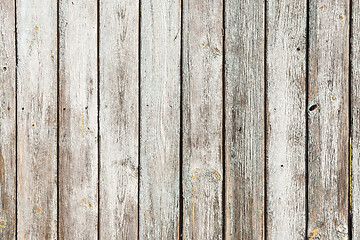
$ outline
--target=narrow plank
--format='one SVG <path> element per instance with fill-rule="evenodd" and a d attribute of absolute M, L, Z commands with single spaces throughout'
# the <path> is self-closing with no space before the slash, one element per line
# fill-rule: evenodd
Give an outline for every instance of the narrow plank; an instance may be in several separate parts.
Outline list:
<path fill-rule="evenodd" d="M 309 111 L 308 123 L 309 127 L 309 148 L 308 152 L 309 160 L 309 212 L 308 237 L 314 238 L 318 236 L 322 239 L 349 239 L 348 232 L 348 197 L 349 185 L 348 181 L 349 111 L 349 83 L 348 79 L 349 73 L 349 1 L 332 1 L 311 0 L 309 4 L 310 10 L 309 14 L 310 36 L 309 42 L 310 46 L 309 53 L 309 97 L 308 101 Z"/>
<path fill-rule="evenodd" d="M 267 159 L 267 217 L 266 221 L 267 227 L 267 239 L 304 239 L 306 228 L 306 171 L 306 66 L 306 1 L 291 1 L 283 0 L 267 2 L 267 42 L 266 46 L 267 112 L 267 145 L 266 149 Z"/>
<path fill-rule="evenodd" d="M 223 81 L 222 77 L 223 51 L 223 1 L 184 0 L 183 11 L 183 102 L 183 174 L 184 214 L 183 218 L 184 226 L 183 233 L 185 239 L 222 239 L 223 225 L 222 193 L 223 177 L 222 135 L 223 115 Z"/>
<path fill-rule="evenodd" d="M 140 217 L 140 239 L 179 239 L 179 208 L 180 194 L 179 190 L 180 164 L 180 68 L 181 11 L 180 1 L 176 0 L 163 1 L 151 0 L 141 1 L 141 70 L 140 87 L 141 95 L 140 156 Z"/>
<path fill-rule="evenodd" d="M 225 39 L 226 103 L 225 107 L 226 115 L 225 171 L 226 191 L 225 203 L 226 223 L 226 239 L 264 239 L 264 194 L 265 190 L 264 167 L 265 163 L 264 146 L 264 61 L 264 49 L 265 31 L 264 27 L 265 5 L 264 0 L 254 1 L 225 1 Z"/>
<path fill-rule="evenodd" d="M 266 46 L 267 112 L 267 145 L 266 149 L 267 159 L 267 217 L 266 221 L 267 227 L 267 239 L 304 239 L 306 230 L 306 120 L 306 24 L 307 6 L 305 0 L 297 1 L 282 0 L 267 2 L 267 42 Z"/>
<path fill-rule="evenodd" d="M 0 239 L 15 239 L 16 229 L 16 96 L 16 57 L 15 34 L 15 0 L 11 1 L 1 1 L 0 4 Z"/>
<path fill-rule="evenodd" d="M 100 167 L 100 239 L 137 239 L 138 230 L 138 119 L 138 81 L 138 53 L 139 43 L 138 38 L 139 30 L 139 1 L 128 0 L 124 1 L 100 0 L 100 7 L 100 133 Z"/>
<path fill-rule="evenodd" d="M 360 171 L 359 173 L 360 166 L 360 66 L 360 57 L 359 53 L 360 45 L 360 3 L 357 1 L 352 1 L 351 24 L 351 53 L 350 60 L 351 68 L 350 84 L 351 118 L 351 137 L 350 148 L 351 146 L 350 154 L 351 174 L 350 178 L 351 190 L 351 199 L 350 199 L 352 219 L 352 239 L 360 239 Z"/>
<path fill-rule="evenodd" d="M 57 179 L 57 16 L 57 0 L 46 1 L 38 0 L 25 1 L 17 0 L 17 20 L 18 66 L 17 70 L 18 82 L 18 107 L 17 111 L 18 117 L 18 143 L 17 147 L 18 155 L 17 163 L 18 169 L 18 190 L 17 194 L 18 206 L 18 239 L 55 239 L 57 235 L 57 189 L 56 185 Z"/>
<path fill-rule="evenodd" d="M 98 113 L 97 88 L 98 81 L 97 76 L 97 1 L 77 0 L 79 1 L 61 0 L 59 4 L 60 40 L 59 45 L 60 62 L 59 128 L 59 239 L 97 239 L 98 233 L 98 127 L 97 117 Z"/>

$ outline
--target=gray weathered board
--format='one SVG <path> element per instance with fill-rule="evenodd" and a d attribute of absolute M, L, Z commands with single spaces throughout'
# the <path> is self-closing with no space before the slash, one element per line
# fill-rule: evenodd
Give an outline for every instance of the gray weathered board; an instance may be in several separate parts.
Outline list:
<path fill-rule="evenodd" d="M 360 239 L 360 2 L 353 0 L 251 0 L 42 0 L 1 0 L 0 5 L 0 239 L 266 239 Z"/>

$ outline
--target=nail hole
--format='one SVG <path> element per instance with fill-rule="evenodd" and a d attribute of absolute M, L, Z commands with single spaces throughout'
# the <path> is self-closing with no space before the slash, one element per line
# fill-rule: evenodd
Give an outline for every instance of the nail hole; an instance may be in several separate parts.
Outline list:
<path fill-rule="evenodd" d="M 66 107 L 64 107 L 63 110 L 66 110 Z"/>
<path fill-rule="evenodd" d="M 88 107 L 88 106 L 86 106 L 85 108 L 87 111 Z"/>
<path fill-rule="evenodd" d="M 297 51 L 300 51 L 300 47 L 299 48 L 298 46 Z"/>
<path fill-rule="evenodd" d="M 7 69 L 7 67 L 3 67 L 3 71 L 6 71 Z"/>
<path fill-rule="evenodd" d="M 314 109 L 318 108 L 318 104 L 314 104 L 316 105 L 312 105 L 309 109 L 311 111 L 316 110 Z"/>
<path fill-rule="evenodd" d="M 21 109 L 24 110 L 24 108 Z"/>
<path fill-rule="evenodd" d="M 241 126 L 238 130 L 240 133 L 242 131 L 242 127 Z"/>
<path fill-rule="evenodd" d="M 285 165 L 281 165 L 282 169 L 284 166 Z"/>

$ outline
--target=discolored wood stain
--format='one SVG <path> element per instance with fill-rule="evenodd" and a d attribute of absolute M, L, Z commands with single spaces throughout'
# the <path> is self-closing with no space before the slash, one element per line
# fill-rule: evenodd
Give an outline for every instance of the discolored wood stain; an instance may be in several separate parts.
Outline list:
<path fill-rule="evenodd" d="M 100 239 L 136 239 L 138 234 L 138 169 L 139 103 L 139 59 L 138 55 L 139 47 L 139 1 L 128 0 L 124 1 L 100 0 L 100 18 L 99 52 L 100 62 L 100 111 L 99 115 L 100 125 L 100 209 Z"/>
<path fill-rule="evenodd" d="M 9 1 L 1 1 L 0 4 L 0 175 L 1 185 L 0 192 L 1 196 L 0 213 L 0 239 L 16 239 L 16 150 L 16 86 L 16 60 L 15 17 L 15 0 Z"/>
<path fill-rule="evenodd" d="M 308 106 L 319 105 L 312 111 L 308 111 L 308 117 L 309 147 L 308 151 L 309 161 L 308 169 L 309 173 L 308 224 L 308 237 L 316 228 L 317 235 L 324 239 L 349 239 L 348 205 L 349 183 L 348 179 L 349 173 L 348 165 L 349 161 L 349 72 L 349 28 L 350 24 L 349 11 L 349 2 L 311 0 L 309 4 L 309 93 Z"/>
<path fill-rule="evenodd" d="M 265 125 L 264 100 L 265 78 L 264 74 L 265 36 L 264 22 L 265 18 L 265 1 L 225 1 L 225 84 L 226 101 L 225 108 L 226 131 L 225 154 L 226 187 L 225 206 L 225 239 L 263 239 L 265 232 L 264 224 L 265 178 L 264 129 Z"/>
<path fill-rule="evenodd" d="M 60 72 L 59 83 L 59 200 L 59 239 L 98 239 L 98 216 L 99 212 L 98 197 L 98 115 L 98 54 L 97 50 L 98 46 L 97 12 L 98 1 L 59 1 L 59 68 Z M 83 204 L 80 199 L 87 199 Z"/>
<path fill-rule="evenodd" d="M 218 1 L 184 0 L 183 5 L 183 41 L 182 45 L 183 63 L 183 153 L 183 195 L 184 199 L 183 210 L 183 235 L 184 239 L 223 239 L 223 177 L 223 156 L 222 152 L 223 142 L 223 56 L 224 52 L 223 43 L 223 1 Z M 199 170 L 198 177 L 193 179 L 195 169 Z M 217 175 L 214 170 L 220 175 L 221 179 Z"/>

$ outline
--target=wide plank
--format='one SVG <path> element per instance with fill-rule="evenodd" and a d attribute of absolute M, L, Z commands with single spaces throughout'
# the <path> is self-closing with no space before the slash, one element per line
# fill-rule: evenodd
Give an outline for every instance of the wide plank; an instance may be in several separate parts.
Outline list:
<path fill-rule="evenodd" d="M 215 0 L 204 1 L 200 0 L 183 0 L 183 47 L 182 51 L 183 57 L 183 147 L 183 196 L 184 200 L 183 209 L 183 238 L 188 239 L 223 239 L 223 233 L 223 104 L 223 1 Z"/>
<path fill-rule="evenodd" d="M 306 0 L 298 1 L 280 0 L 282 1 L 272 1 L 267 3 L 267 11 L 266 28 L 267 32 L 266 49 L 266 73 L 267 87 L 266 96 L 267 118 L 266 135 L 267 177 L 266 181 L 267 197 L 266 207 L 267 213 L 267 239 L 304 239 L 306 228 L 306 27 L 307 23 L 306 16 Z"/>
<path fill-rule="evenodd" d="M 180 72 L 181 11 L 180 1 L 176 0 L 163 1 L 153 0 L 143 0 L 141 4 L 141 27 L 140 46 L 141 50 L 140 67 L 141 71 L 140 80 L 140 164 L 139 229 L 140 239 L 178 239 L 180 230 L 179 222 L 180 216 L 180 192 L 179 188 L 180 170 Z"/>
<path fill-rule="evenodd" d="M 15 0 L 10 1 L 1 1 L 0 4 L 0 239 L 15 239 L 16 229 L 16 68 L 15 23 Z"/>
<path fill-rule="evenodd" d="M 17 0 L 17 43 L 18 57 L 17 80 L 17 107 L 18 135 L 17 150 L 18 155 L 17 164 L 17 239 L 56 239 L 57 235 L 57 0 L 44 1 L 40 0 Z"/>
<path fill-rule="evenodd" d="M 138 54 L 139 48 L 139 1 L 128 0 L 124 1 L 100 0 L 100 37 L 99 41 L 100 71 L 100 140 L 100 207 L 100 239 L 136 239 L 138 232 L 138 140 L 139 108 L 138 104 L 139 68 Z"/>
<path fill-rule="evenodd" d="M 226 239 L 264 239 L 264 228 L 265 180 L 264 176 L 265 166 L 265 139 L 264 129 L 265 125 L 264 96 L 264 86 L 265 82 L 264 69 L 264 59 L 265 27 L 264 23 L 265 11 L 265 1 L 261 0 L 254 1 L 225 1 L 225 75 L 226 83 L 225 87 L 226 99 L 225 109 L 226 115 L 225 170 L 225 183 L 226 189 L 225 193 Z M 249 17 L 253 20 L 248 21 Z"/>
<path fill-rule="evenodd" d="M 308 237 L 315 238 L 319 236 L 322 239 L 349 239 L 348 216 L 349 171 L 348 167 L 349 161 L 349 60 L 349 1 L 334 1 L 311 0 L 309 4 L 310 9 L 309 16 L 310 34 L 309 45 L 309 92 L 308 105 L 309 147 L 308 151 L 309 161 L 308 169 L 309 173 L 308 226 Z"/>
<path fill-rule="evenodd" d="M 77 0 L 79 1 L 60 0 L 59 5 L 59 65 L 60 82 L 59 97 L 59 239 L 97 239 L 98 235 L 98 102 L 97 33 L 97 1 Z"/>

